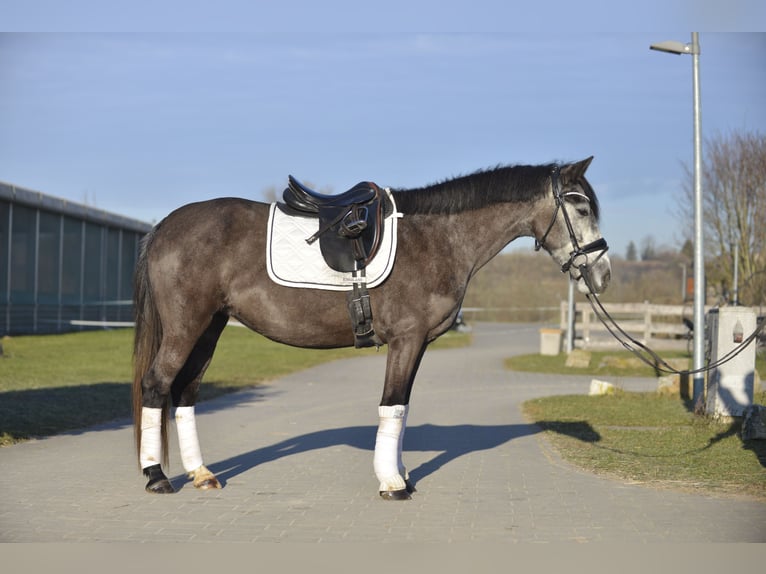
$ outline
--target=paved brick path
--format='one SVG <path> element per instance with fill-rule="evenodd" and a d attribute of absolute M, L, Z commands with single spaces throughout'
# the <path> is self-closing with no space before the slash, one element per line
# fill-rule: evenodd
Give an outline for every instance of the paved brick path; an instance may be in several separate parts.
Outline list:
<path fill-rule="evenodd" d="M 276 381 L 269 386 L 224 397 L 200 406 L 198 420 L 205 460 L 226 486 L 218 492 L 196 492 L 182 477 L 174 430 L 170 472 L 181 492 L 168 496 L 152 496 L 143 491 L 144 480 L 137 471 L 130 428 L 126 420 L 94 429 L 0 449 L 0 541 L 388 541 L 573 541 L 680 542 L 766 541 L 766 503 L 660 490 L 594 477 L 566 465 L 547 445 L 537 428 L 524 422 L 519 407 L 524 400 L 537 396 L 587 391 L 589 378 L 533 375 L 504 371 L 501 360 L 509 355 L 538 349 L 537 327 L 478 324 L 472 348 L 427 353 L 415 386 L 405 444 L 405 461 L 419 489 L 412 501 L 401 503 L 380 501 L 372 468 L 372 454 L 385 359 L 383 354 L 327 364 Z M 642 379 L 621 381 L 629 389 L 651 388 L 653 382 Z"/>

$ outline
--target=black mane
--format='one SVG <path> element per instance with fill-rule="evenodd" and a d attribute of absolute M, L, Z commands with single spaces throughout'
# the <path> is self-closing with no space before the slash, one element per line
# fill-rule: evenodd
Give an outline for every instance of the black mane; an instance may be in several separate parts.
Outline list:
<path fill-rule="evenodd" d="M 525 202 L 533 200 L 548 189 L 545 184 L 549 179 L 554 164 L 532 166 L 528 165 L 506 166 L 499 166 L 493 169 L 482 170 L 421 188 L 393 190 L 398 210 L 406 214 L 448 214 L 477 209 L 494 204 L 508 202 Z"/>

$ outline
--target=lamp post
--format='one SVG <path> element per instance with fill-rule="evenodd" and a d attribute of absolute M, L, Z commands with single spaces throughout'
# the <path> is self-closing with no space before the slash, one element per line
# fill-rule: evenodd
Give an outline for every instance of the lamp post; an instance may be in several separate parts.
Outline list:
<path fill-rule="evenodd" d="M 567 336 L 565 349 L 568 356 L 573 351 L 574 347 L 575 308 L 574 299 L 574 280 L 569 276 L 568 295 L 567 328 L 566 332 Z"/>
<path fill-rule="evenodd" d="M 693 340 L 693 368 L 696 372 L 693 376 L 693 400 L 695 407 L 702 401 L 704 389 L 704 374 L 700 371 L 704 366 L 704 291 L 705 281 L 703 251 L 702 173 L 699 61 L 700 50 L 698 32 L 692 32 L 690 45 L 675 41 L 666 41 L 651 45 L 649 49 L 680 55 L 689 53 L 692 57 L 693 92 L 694 158 L 693 186 L 694 190 L 694 291 L 693 314 L 694 325 Z"/>

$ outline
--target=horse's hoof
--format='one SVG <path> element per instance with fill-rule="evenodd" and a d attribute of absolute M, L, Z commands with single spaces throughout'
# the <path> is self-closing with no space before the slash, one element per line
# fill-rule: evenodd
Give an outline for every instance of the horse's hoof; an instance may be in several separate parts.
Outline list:
<path fill-rule="evenodd" d="M 380 491 L 379 494 L 383 500 L 411 500 L 411 496 L 407 489 L 400 489 L 402 490 L 390 491 Z"/>
<path fill-rule="evenodd" d="M 201 490 L 222 489 L 221 485 L 218 480 L 214 477 L 210 478 L 206 478 L 198 483 L 194 482 L 194 487 Z"/>
<path fill-rule="evenodd" d="M 201 490 L 222 489 L 221 485 L 213 473 L 203 465 L 189 473 L 189 478 L 192 479 L 194 487 Z"/>
<path fill-rule="evenodd" d="M 175 493 L 175 490 L 161 469 L 161 466 L 158 464 L 145 468 L 142 473 L 149 478 L 149 480 L 145 488 L 147 492 L 155 494 L 168 494 Z"/>
<path fill-rule="evenodd" d="M 155 481 L 151 481 L 146 485 L 145 490 L 150 493 L 155 494 L 171 494 L 176 492 L 170 482 L 166 479 L 162 479 Z"/>

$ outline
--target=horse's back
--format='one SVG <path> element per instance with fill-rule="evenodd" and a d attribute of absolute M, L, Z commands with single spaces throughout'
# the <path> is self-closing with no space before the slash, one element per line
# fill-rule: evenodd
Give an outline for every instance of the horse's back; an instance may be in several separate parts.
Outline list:
<path fill-rule="evenodd" d="M 268 215 L 269 205 L 241 198 L 224 197 L 184 205 L 172 212 L 159 223 L 153 233 L 152 244 L 160 240 L 167 242 L 175 242 L 196 247 L 198 242 L 224 241 L 239 237 L 246 231 L 251 232 L 264 231 Z"/>

